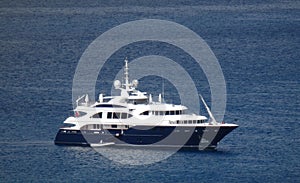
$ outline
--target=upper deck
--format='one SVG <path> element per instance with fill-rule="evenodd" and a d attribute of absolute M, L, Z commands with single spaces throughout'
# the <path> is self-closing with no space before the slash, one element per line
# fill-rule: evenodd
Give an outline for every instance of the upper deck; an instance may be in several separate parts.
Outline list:
<path fill-rule="evenodd" d="M 207 109 L 212 122 L 208 122 L 207 117 L 199 115 L 187 113 L 188 107 L 181 105 L 177 105 L 165 103 L 161 94 L 159 94 L 157 101 L 153 101 L 151 94 L 137 90 L 138 80 L 134 80 L 129 83 L 128 61 L 125 60 L 124 76 L 125 80 L 123 83 L 118 80 L 114 81 L 114 85 L 115 89 L 120 90 L 120 94 L 116 96 L 104 96 L 104 94 L 99 94 L 98 100 L 94 103 L 90 103 L 88 95 L 84 95 L 76 100 L 77 107 L 74 109 L 75 117 L 65 121 L 68 123 L 76 124 L 76 127 L 81 127 L 85 125 L 96 124 L 117 125 L 115 124 L 124 125 L 151 125 L 155 126 L 159 125 L 170 126 L 179 126 L 183 125 L 189 126 L 220 125 L 224 123 L 217 123 L 214 118 L 202 97 L 201 98 L 204 104 Z"/>

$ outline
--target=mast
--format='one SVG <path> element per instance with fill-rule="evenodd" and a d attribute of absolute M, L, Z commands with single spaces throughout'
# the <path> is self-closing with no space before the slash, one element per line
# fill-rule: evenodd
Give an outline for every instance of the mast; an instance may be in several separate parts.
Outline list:
<path fill-rule="evenodd" d="M 129 87 L 130 83 L 129 85 L 129 74 L 128 69 L 129 71 L 128 66 L 128 60 L 126 56 L 125 63 L 124 73 L 125 79 L 125 87 L 126 91 L 129 91 L 130 88 Z"/>

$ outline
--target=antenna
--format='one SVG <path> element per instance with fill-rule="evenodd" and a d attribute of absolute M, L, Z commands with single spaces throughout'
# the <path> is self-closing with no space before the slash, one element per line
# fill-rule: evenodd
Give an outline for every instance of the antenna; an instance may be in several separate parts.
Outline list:
<path fill-rule="evenodd" d="M 164 79 L 162 77 L 162 82 L 163 80 L 162 85 L 162 100 L 164 103 Z"/>
<path fill-rule="evenodd" d="M 99 94 L 99 102 L 102 103 L 103 101 L 103 94 L 101 94 L 103 93 Z"/>
<path fill-rule="evenodd" d="M 87 106 L 89 102 L 89 97 L 87 93 L 85 96 L 85 101 Z"/>
<path fill-rule="evenodd" d="M 162 99 L 161 94 L 159 94 L 158 101 L 160 103 L 162 103 Z"/>
<path fill-rule="evenodd" d="M 150 93 L 149 98 L 149 103 L 150 105 L 153 101 L 152 99 L 152 95 Z"/>

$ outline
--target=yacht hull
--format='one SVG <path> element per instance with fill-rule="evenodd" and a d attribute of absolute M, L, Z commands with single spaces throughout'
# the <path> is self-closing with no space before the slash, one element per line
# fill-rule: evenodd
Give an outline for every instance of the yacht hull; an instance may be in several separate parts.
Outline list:
<path fill-rule="evenodd" d="M 124 129 L 109 129 L 87 130 L 80 130 L 60 129 L 57 134 L 54 142 L 57 145 L 88 146 L 100 146 L 103 144 L 110 143 L 117 146 L 125 146 L 146 147 L 179 148 L 177 147 L 186 148 L 209 149 L 215 149 L 219 141 L 223 139 L 227 134 L 238 126 L 215 126 L 211 125 L 203 127 L 171 126 L 161 126 L 157 127 L 143 126 L 135 126 L 134 128 Z"/>

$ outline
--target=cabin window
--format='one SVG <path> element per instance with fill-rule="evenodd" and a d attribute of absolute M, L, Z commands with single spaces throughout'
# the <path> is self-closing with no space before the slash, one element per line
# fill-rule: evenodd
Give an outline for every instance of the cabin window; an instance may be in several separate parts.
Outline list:
<path fill-rule="evenodd" d="M 86 115 L 87 113 L 80 111 L 74 111 L 74 116 L 76 117 L 80 117 Z"/>
<path fill-rule="evenodd" d="M 127 113 L 113 112 L 108 112 L 107 114 L 107 118 L 110 119 L 126 119 L 132 117 L 132 115 Z"/>
<path fill-rule="evenodd" d="M 91 117 L 94 118 L 102 118 L 102 112 L 100 112 L 95 114 Z"/>
<path fill-rule="evenodd" d="M 144 112 L 139 115 L 149 115 L 149 111 L 144 111 Z"/>
<path fill-rule="evenodd" d="M 121 113 L 121 119 L 126 119 L 127 117 L 127 113 Z"/>
<path fill-rule="evenodd" d="M 127 113 L 117 113 L 120 115 L 117 115 L 121 118 L 119 119 L 126 119 L 132 117 L 132 115 Z"/>
<path fill-rule="evenodd" d="M 175 111 L 146 111 L 140 114 L 141 115 L 148 115 L 148 113 L 154 115 L 158 116 L 161 115 L 159 116 L 168 115 L 175 115 Z"/>
<path fill-rule="evenodd" d="M 63 127 L 74 127 L 76 125 L 74 124 L 69 123 L 65 123 L 64 122 Z"/>
<path fill-rule="evenodd" d="M 117 125 L 111 125 L 111 128 L 117 128 Z"/>
<path fill-rule="evenodd" d="M 125 108 L 125 107 L 120 105 L 106 104 L 100 104 L 95 106 L 96 107 L 101 107 L 114 108 Z"/>
<path fill-rule="evenodd" d="M 112 98 L 104 98 L 103 101 L 105 103 L 109 102 L 111 99 Z"/>
<path fill-rule="evenodd" d="M 129 102 L 127 103 L 131 103 L 136 105 L 137 104 L 143 104 L 147 103 L 147 99 L 130 99 L 125 101 Z"/>
<path fill-rule="evenodd" d="M 110 119 L 112 118 L 112 112 L 108 112 L 107 114 L 107 118 Z"/>
<path fill-rule="evenodd" d="M 113 119 L 119 119 L 120 113 L 113 113 Z"/>

